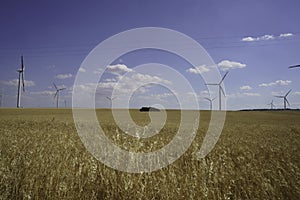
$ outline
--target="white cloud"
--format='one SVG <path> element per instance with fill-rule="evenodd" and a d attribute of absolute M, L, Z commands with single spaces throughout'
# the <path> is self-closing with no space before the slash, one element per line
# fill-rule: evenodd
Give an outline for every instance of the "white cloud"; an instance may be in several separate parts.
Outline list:
<path fill-rule="evenodd" d="M 245 64 L 238 62 L 226 60 L 221 61 L 219 64 L 218 62 L 218 67 L 223 71 L 225 71 L 231 69 L 242 68 L 246 67 L 246 64 Z"/>
<path fill-rule="evenodd" d="M 84 72 L 82 73 L 86 72 L 86 69 L 85 69 L 81 67 L 80 67 L 78 71 L 80 72 Z"/>
<path fill-rule="evenodd" d="M 69 88 L 65 85 L 63 84 L 61 85 L 57 85 L 58 88 L 64 88 L 68 89 Z"/>
<path fill-rule="evenodd" d="M 177 94 L 169 93 L 160 93 L 162 94 L 158 94 L 150 95 L 154 97 L 155 97 L 159 99 L 165 98 L 176 95 Z"/>
<path fill-rule="evenodd" d="M 128 81 L 131 81 L 146 82 L 163 83 L 167 84 L 171 84 L 171 82 L 167 80 L 165 80 L 157 76 L 152 76 L 147 74 L 135 73 L 137 74 L 133 74 L 131 77 L 125 77 L 125 79 L 127 78 Z"/>
<path fill-rule="evenodd" d="M 280 86 L 278 85 L 283 86 L 288 85 L 293 81 L 287 80 L 276 80 L 275 82 L 265 83 L 259 84 L 260 87 L 265 87 L 276 86 Z"/>
<path fill-rule="evenodd" d="M 122 73 L 129 72 L 134 71 L 126 66 L 127 65 L 121 64 L 117 64 L 115 65 L 111 65 L 107 66 L 106 70 L 111 73 L 114 74 L 118 74 L 118 75 Z"/>
<path fill-rule="evenodd" d="M 102 69 L 95 69 L 97 70 L 93 71 L 94 74 L 98 74 L 102 73 Z"/>
<path fill-rule="evenodd" d="M 206 68 L 206 65 L 202 65 L 194 68 L 190 68 L 186 70 L 187 72 L 197 74 L 201 74 L 207 72 L 211 71 L 210 70 L 207 66 Z"/>
<path fill-rule="evenodd" d="M 1 80 L 2 84 L 9 86 L 18 86 L 18 79 L 11 79 L 13 80 L 6 81 L 2 81 Z M 30 80 L 24 80 L 25 88 L 28 87 L 30 87 L 35 86 L 35 82 Z"/>
<path fill-rule="evenodd" d="M 116 84 L 114 88 L 118 93 L 124 93 L 133 92 L 134 87 L 135 88 L 138 88 L 138 86 L 146 84 L 146 85 L 150 85 L 147 83 L 152 83 L 161 84 L 159 83 L 167 84 L 171 84 L 171 82 L 167 80 L 165 80 L 157 76 L 153 76 L 146 74 L 136 73 L 132 73 L 134 74 L 130 74 L 127 76 L 122 77 L 118 82 L 113 82 Z"/>
<path fill-rule="evenodd" d="M 248 85 L 243 85 L 245 86 L 241 86 L 240 89 L 243 90 L 251 90 L 252 88 L 252 87 Z"/>
<path fill-rule="evenodd" d="M 289 37 L 290 37 L 294 35 L 291 33 L 284 33 L 279 35 L 280 38 Z"/>
<path fill-rule="evenodd" d="M 114 88 L 116 93 L 121 94 L 127 93 L 134 92 L 133 89 L 135 89 L 139 86 L 150 82 L 160 84 L 158 83 L 171 84 L 171 82 L 167 80 L 165 80 L 157 76 L 152 76 L 147 74 L 133 73 L 134 74 L 130 74 L 127 76 L 121 77 L 120 76 L 118 81 L 115 79 L 105 79 L 104 81 L 97 83 L 99 84 L 92 83 L 88 83 L 77 86 L 82 92 L 92 93 L 94 88 L 96 87 L 99 93 L 103 94 L 110 93 Z M 142 93 L 146 91 L 147 86 L 143 86 L 145 87 L 140 87 L 137 92 L 138 92 Z"/>
<path fill-rule="evenodd" d="M 103 81 L 105 82 L 116 82 L 116 79 L 112 78 L 108 78 Z"/>
<path fill-rule="evenodd" d="M 278 36 L 276 36 L 268 34 L 262 36 L 256 37 L 248 36 L 241 39 L 242 41 L 247 42 L 263 41 L 269 40 L 273 40 L 277 38 L 284 38 L 293 36 L 293 34 L 291 33 L 283 33 Z"/>
<path fill-rule="evenodd" d="M 298 91 L 293 93 L 296 95 L 300 95 L 300 92 Z"/>
<path fill-rule="evenodd" d="M 209 95 L 209 91 L 205 90 L 201 90 L 203 91 L 200 91 L 200 95 L 202 96 L 206 96 Z"/>
<path fill-rule="evenodd" d="M 252 97 L 258 97 L 262 95 L 258 93 L 254 93 L 246 92 L 242 93 L 238 92 L 239 93 L 234 93 L 226 95 L 228 98 L 233 98 L 231 99 L 235 98 L 239 98 Z"/>
<path fill-rule="evenodd" d="M 102 82 L 98 83 L 97 87 L 101 89 L 113 89 L 115 87 L 116 83 L 117 82 Z"/>
<path fill-rule="evenodd" d="M 72 76 L 72 74 L 68 73 L 70 74 L 59 74 L 54 77 L 57 79 L 65 79 L 73 77 Z"/>
<path fill-rule="evenodd" d="M 118 64 L 114 65 L 110 65 L 106 67 L 106 71 L 110 73 L 118 76 L 124 73 L 128 72 L 132 72 L 133 70 L 129 68 L 124 64 Z M 101 68 L 99 68 L 92 72 L 95 74 L 99 74 L 103 72 L 103 69 Z"/>
<path fill-rule="evenodd" d="M 252 37 L 245 37 L 241 39 L 243 40 L 241 41 L 250 42 L 257 41 L 257 39 Z"/>
<path fill-rule="evenodd" d="M 276 38 L 272 35 L 267 35 L 269 34 L 257 37 L 252 37 L 250 36 L 242 38 L 242 41 L 247 42 L 251 42 L 263 40 L 272 40 Z"/>
<path fill-rule="evenodd" d="M 272 40 L 276 38 L 272 35 L 265 35 L 260 37 L 259 36 L 258 40 Z"/>
<path fill-rule="evenodd" d="M 258 93 L 242 93 L 246 96 L 262 96 Z"/>
<path fill-rule="evenodd" d="M 210 92 L 207 90 L 204 90 L 200 91 L 200 92 L 198 97 L 202 99 L 203 98 L 205 97 L 210 98 L 211 97 L 212 98 L 216 97 L 216 95 L 214 91 L 210 91 Z"/>
<path fill-rule="evenodd" d="M 280 92 L 271 92 L 271 95 L 274 96 L 279 96 L 284 92 L 282 91 Z"/>
<path fill-rule="evenodd" d="M 56 91 L 45 90 L 43 91 L 30 92 L 30 94 L 43 95 L 54 95 Z"/>

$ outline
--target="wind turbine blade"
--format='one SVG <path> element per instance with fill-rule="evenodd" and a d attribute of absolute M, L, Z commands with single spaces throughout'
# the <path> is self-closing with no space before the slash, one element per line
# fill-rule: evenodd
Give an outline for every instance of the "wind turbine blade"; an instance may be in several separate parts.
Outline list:
<path fill-rule="evenodd" d="M 56 90 L 58 89 L 55 83 L 53 81 L 53 84 Z"/>
<path fill-rule="evenodd" d="M 284 98 L 284 96 L 273 96 L 279 98 Z"/>
<path fill-rule="evenodd" d="M 289 93 L 290 93 L 292 89 L 290 89 L 285 96 L 286 97 L 287 97 Z"/>
<path fill-rule="evenodd" d="M 211 99 L 205 97 L 203 98 L 209 101 L 211 101 Z"/>
<path fill-rule="evenodd" d="M 296 65 L 292 66 L 287 67 L 289 68 L 293 68 L 300 67 L 300 65 Z"/>
<path fill-rule="evenodd" d="M 55 99 L 59 91 L 57 90 L 54 96 L 54 100 Z"/>
<path fill-rule="evenodd" d="M 21 70 L 24 71 L 24 67 L 23 56 L 21 56 Z"/>
<path fill-rule="evenodd" d="M 221 90 L 224 96 L 226 96 L 224 91 L 222 87 L 220 85 L 220 90 Z"/>
<path fill-rule="evenodd" d="M 59 91 L 67 89 L 65 88 L 61 88 L 57 90 L 59 90 Z"/>
<path fill-rule="evenodd" d="M 216 99 L 218 97 L 214 97 L 212 100 L 212 101 Z"/>
<path fill-rule="evenodd" d="M 111 98 L 106 96 L 107 99 L 111 101 Z"/>
<path fill-rule="evenodd" d="M 221 80 L 219 84 L 221 84 L 227 75 L 228 74 L 228 70 Z"/>
<path fill-rule="evenodd" d="M 288 104 L 290 107 L 290 104 L 288 100 L 287 99 L 286 97 L 285 100 Z"/>

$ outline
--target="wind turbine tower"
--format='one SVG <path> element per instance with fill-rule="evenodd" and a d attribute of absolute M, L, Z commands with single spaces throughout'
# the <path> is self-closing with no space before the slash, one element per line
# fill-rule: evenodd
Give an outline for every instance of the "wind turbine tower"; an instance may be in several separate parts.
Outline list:
<path fill-rule="evenodd" d="M 216 98 L 216 97 L 212 99 L 210 98 L 205 98 L 207 97 L 203 98 L 207 100 L 210 102 L 210 110 L 212 110 L 212 106 L 213 100 L 217 99 Z"/>
<path fill-rule="evenodd" d="M 24 68 L 23 56 L 21 56 L 21 69 L 18 69 L 17 72 L 19 73 L 18 78 L 18 87 L 17 102 L 17 108 L 20 108 L 21 106 L 21 86 L 23 90 L 24 93 L 25 91 L 24 75 L 25 66 Z M 21 84 L 21 80 L 22 82 L 22 87 Z"/>
<path fill-rule="evenodd" d="M 55 97 L 57 101 L 56 106 L 58 109 L 59 107 L 59 92 L 67 88 L 58 88 L 55 84 L 54 82 L 53 84 L 56 90 L 56 92 L 54 96 L 54 99 Z"/>
<path fill-rule="evenodd" d="M 225 75 L 224 75 L 219 83 L 214 83 L 204 84 L 207 85 L 214 85 L 219 87 L 219 110 L 221 110 L 221 102 L 222 104 L 221 98 L 222 94 L 221 94 L 222 92 L 225 97 L 225 93 L 221 85 L 228 73 L 227 71 Z"/>
<path fill-rule="evenodd" d="M 281 98 L 282 98 L 284 103 L 284 109 L 286 109 L 286 104 L 287 102 L 290 107 L 290 104 L 287 99 L 288 94 L 292 91 L 290 90 L 283 96 L 276 96 L 274 97 Z"/>

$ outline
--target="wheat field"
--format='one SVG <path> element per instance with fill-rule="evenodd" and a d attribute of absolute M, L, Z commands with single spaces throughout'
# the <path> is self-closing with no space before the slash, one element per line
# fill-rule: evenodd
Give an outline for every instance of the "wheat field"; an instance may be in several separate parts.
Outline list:
<path fill-rule="evenodd" d="M 210 118 L 210 111 L 200 111 L 200 123 L 196 137 L 189 149 L 176 161 L 163 169 L 149 173 L 138 173 L 134 174 L 118 171 L 106 166 L 92 156 L 85 148 L 78 135 L 73 121 L 71 109 L 0 109 L 0 199 L 296 199 L 300 199 L 300 112 L 293 111 L 263 112 L 227 112 L 226 122 L 221 137 L 212 152 L 203 159 L 199 159 L 196 154 L 200 147 L 208 126 Z M 100 123 L 107 136 L 116 144 L 124 149 L 132 151 L 151 151 L 162 147 L 171 141 L 177 129 L 180 118 L 180 111 L 172 110 L 167 111 L 167 121 L 161 132 L 150 139 L 142 140 L 127 136 L 115 124 L 109 109 L 98 109 L 97 114 Z M 130 110 L 132 118 L 141 126 L 149 123 L 148 113 L 141 113 L 137 110 Z"/>

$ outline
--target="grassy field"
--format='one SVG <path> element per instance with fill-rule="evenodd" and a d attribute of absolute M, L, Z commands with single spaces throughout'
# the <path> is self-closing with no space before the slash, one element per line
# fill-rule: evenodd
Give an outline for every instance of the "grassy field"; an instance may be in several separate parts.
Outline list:
<path fill-rule="evenodd" d="M 131 174 L 111 169 L 95 159 L 85 148 L 79 138 L 72 117 L 72 111 L 68 109 L 0 109 L 0 199 L 296 199 L 300 199 L 300 112 L 291 111 L 273 112 L 227 112 L 226 123 L 219 141 L 211 153 L 203 159 L 198 159 L 196 153 L 200 147 L 210 119 L 210 112 L 201 110 L 200 126 L 196 138 L 187 152 L 171 165 L 160 170 L 150 173 Z M 133 151 L 150 151 L 160 148 L 170 141 L 177 129 L 180 118 L 180 111 L 167 111 L 168 117 L 167 122 L 161 133 L 148 139 L 138 140 L 123 134 L 114 123 L 110 110 L 97 110 L 98 118 L 107 136 L 122 148 Z M 138 124 L 143 125 L 149 122 L 148 113 L 140 113 L 135 110 L 131 110 L 131 115 Z"/>

